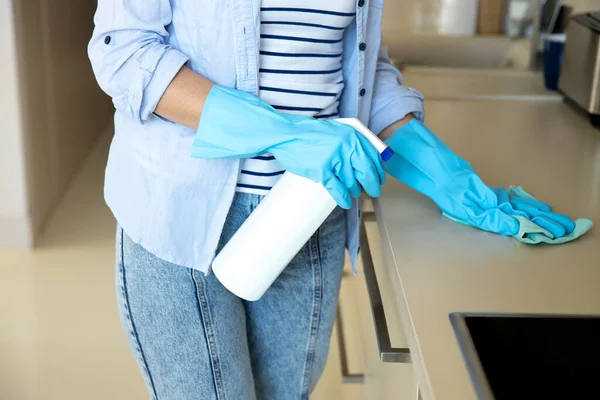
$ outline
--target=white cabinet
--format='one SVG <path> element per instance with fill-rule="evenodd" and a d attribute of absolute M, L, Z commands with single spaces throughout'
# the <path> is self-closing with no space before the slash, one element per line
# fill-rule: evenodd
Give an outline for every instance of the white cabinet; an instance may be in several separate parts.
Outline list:
<path fill-rule="evenodd" d="M 371 255 L 372 266 L 376 279 L 370 274 L 371 266 L 366 266 L 369 279 L 365 279 L 365 267 L 360 260 L 358 267 L 358 277 L 354 278 L 349 276 L 344 279 L 343 288 L 344 295 L 341 299 L 340 306 L 343 323 L 343 340 L 339 343 L 342 347 L 342 364 L 353 365 L 347 369 L 354 373 L 359 372 L 364 373 L 363 392 L 365 400 L 418 400 L 418 384 L 409 355 L 398 350 L 408 348 L 397 308 L 391 281 L 384 262 L 378 230 L 375 222 L 367 221 L 365 227 L 368 246 L 363 242 L 361 252 L 365 256 Z M 377 304 L 377 294 L 372 291 L 379 291 L 383 311 L 376 303 L 374 309 L 370 300 L 369 291 Z M 382 361 L 381 349 L 385 352 L 386 361 Z M 391 349 L 385 349 L 385 342 L 391 343 Z M 360 354 L 363 362 L 357 361 L 356 353 Z M 357 337 L 361 344 L 356 344 Z M 362 371 L 356 370 L 362 367 Z"/>

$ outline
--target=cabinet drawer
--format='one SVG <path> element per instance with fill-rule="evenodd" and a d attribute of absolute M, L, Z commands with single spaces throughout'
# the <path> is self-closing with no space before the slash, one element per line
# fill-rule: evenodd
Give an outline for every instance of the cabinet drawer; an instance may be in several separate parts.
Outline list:
<path fill-rule="evenodd" d="M 365 378 L 364 394 L 366 400 L 402 400 L 407 399 L 416 400 L 418 396 L 418 386 L 410 359 L 410 355 L 407 349 L 408 345 L 402 327 L 391 280 L 386 268 L 377 225 L 367 212 L 362 232 L 361 249 L 362 256 L 358 266 L 359 274 L 355 291 L 358 307 L 358 314 L 362 347 L 364 352 Z"/>

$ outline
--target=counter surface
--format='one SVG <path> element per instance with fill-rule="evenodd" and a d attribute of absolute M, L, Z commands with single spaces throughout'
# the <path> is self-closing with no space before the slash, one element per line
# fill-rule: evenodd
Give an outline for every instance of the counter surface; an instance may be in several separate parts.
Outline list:
<path fill-rule="evenodd" d="M 451 312 L 492 312 L 600 314 L 600 232 L 596 226 L 579 240 L 559 246 L 522 244 L 512 238 L 495 235 L 457 224 L 443 217 L 431 201 L 391 178 L 384 187 L 382 196 L 373 202 L 382 237 L 382 244 L 389 273 L 397 275 L 399 284 L 396 293 L 401 318 L 413 358 L 424 399 L 470 400 L 476 396 L 449 320 Z M 585 217 L 600 223 L 600 132 L 589 125 L 586 119 L 564 104 L 557 102 L 462 101 L 458 102 L 430 101 L 427 106 L 428 125 L 456 152 L 469 161 L 489 186 L 520 185 L 536 197 L 553 205 L 554 209 L 574 217 Z"/>
<path fill-rule="evenodd" d="M 535 72 L 523 70 L 505 69 L 478 69 L 408 66 L 403 71 L 404 85 L 418 89 L 428 101 L 433 100 L 496 100 L 519 101 L 561 101 L 562 97 L 556 92 L 549 91 L 545 89 L 541 72 Z"/>

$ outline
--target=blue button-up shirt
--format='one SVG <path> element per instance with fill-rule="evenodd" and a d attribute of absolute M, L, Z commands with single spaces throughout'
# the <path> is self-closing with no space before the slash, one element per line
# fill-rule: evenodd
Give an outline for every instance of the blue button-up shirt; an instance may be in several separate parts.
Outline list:
<path fill-rule="evenodd" d="M 96 77 L 103 90 L 112 97 L 115 108 L 115 134 L 111 145 L 105 180 L 105 199 L 119 223 L 132 239 L 160 258 L 170 262 L 208 272 L 234 194 L 240 160 L 205 160 L 190 157 L 195 131 L 163 119 L 153 113 L 160 98 L 178 71 L 184 64 L 215 83 L 239 89 L 256 95 L 258 91 L 260 28 L 260 0 L 233 0 L 224 2 L 215 0 L 99 0 L 95 20 L 95 28 L 88 51 Z M 384 0 L 367 0 L 363 6 L 356 6 L 356 17 L 344 35 L 343 69 L 346 86 L 341 98 L 339 111 L 342 117 L 358 117 L 376 133 L 412 112 L 422 117 L 423 111 L 422 96 L 414 90 L 402 86 L 400 72 L 390 64 L 385 46 L 381 43 L 381 26 Z M 357 257 L 359 212 L 356 203 L 347 216 L 347 244 L 353 263 Z"/>

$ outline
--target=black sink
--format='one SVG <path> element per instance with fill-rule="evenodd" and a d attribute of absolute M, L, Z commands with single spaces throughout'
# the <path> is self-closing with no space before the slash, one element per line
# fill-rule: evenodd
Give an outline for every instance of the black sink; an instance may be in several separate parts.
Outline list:
<path fill-rule="evenodd" d="M 559 399 L 563 400 L 578 399 L 600 399 L 600 316 L 523 314 L 490 314 L 452 313 L 450 318 L 479 399 L 513 400 L 520 399 Z"/>

